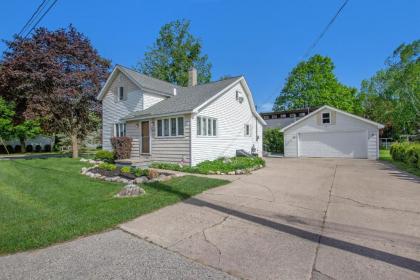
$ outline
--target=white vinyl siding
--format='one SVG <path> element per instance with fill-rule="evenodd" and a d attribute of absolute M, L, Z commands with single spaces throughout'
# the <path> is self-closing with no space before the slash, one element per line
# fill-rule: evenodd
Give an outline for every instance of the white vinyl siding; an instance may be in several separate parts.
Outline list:
<path fill-rule="evenodd" d="M 144 94 L 144 110 L 148 108 L 165 99 L 166 99 L 165 97 L 150 93 L 146 92 Z"/>
<path fill-rule="evenodd" d="M 354 157 L 358 157 L 366 146 L 367 152 L 367 158 L 371 159 L 375 159 L 379 158 L 378 139 L 379 130 L 376 126 L 339 112 L 332 111 L 328 109 L 324 109 L 299 123 L 285 131 L 284 136 L 284 152 L 286 157 L 296 157 L 301 156 L 302 148 L 298 137 L 308 133 L 330 133 L 331 137 L 337 139 L 336 142 L 343 142 L 346 135 L 354 139 L 352 143 L 359 143 L 357 148 L 353 153 Z M 346 153 L 345 148 L 339 143 L 330 145 L 331 149 L 342 150 L 341 154 L 337 154 L 337 157 L 348 157 L 352 152 Z M 330 123 L 323 123 L 323 113 L 330 113 Z M 331 151 L 326 151 L 325 156 L 331 155 Z M 361 137 L 364 137 L 364 143 L 360 144 Z M 342 139 L 336 133 L 343 134 Z M 348 148 L 351 148 L 352 144 L 348 144 Z M 317 135 L 316 137 L 320 138 L 325 137 Z M 306 151 L 303 151 L 303 156 L 305 156 Z M 317 145 L 314 149 L 320 149 Z M 361 144 L 364 147 L 359 147 Z M 309 147 L 302 147 L 305 149 Z"/>
<path fill-rule="evenodd" d="M 236 98 L 236 91 L 245 92 L 240 82 L 231 89 L 212 102 L 206 107 L 201 110 L 198 115 L 194 115 L 191 122 L 193 132 L 191 141 L 192 143 L 191 149 L 192 153 L 192 166 L 200 162 L 206 160 L 213 160 L 221 156 L 231 157 L 236 155 L 236 150 L 242 149 L 246 151 L 251 152 L 253 144 L 261 157 L 262 153 L 262 126 L 253 115 L 247 95 L 243 94 L 244 101 L 240 104 Z M 198 134 L 198 131 L 203 131 L 203 123 L 198 121 L 198 118 L 210 118 L 217 119 L 217 124 L 212 126 L 216 128 L 214 132 L 216 136 L 210 137 Z M 244 135 L 244 123 L 251 124 L 251 137 Z M 197 127 L 197 123 L 201 123 L 201 128 Z M 260 136 L 258 142 L 256 132 Z M 208 126 L 205 133 L 208 134 Z"/>

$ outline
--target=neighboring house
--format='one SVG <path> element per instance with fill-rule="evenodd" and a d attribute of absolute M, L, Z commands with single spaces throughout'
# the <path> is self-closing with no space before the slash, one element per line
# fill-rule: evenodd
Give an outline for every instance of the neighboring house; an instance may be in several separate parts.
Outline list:
<path fill-rule="evenodd" d="M 379 129 L 383 129 L 383 125 L 361 117 L 345 112 L 329 106 L 324 106 L 295 122 L 285 127 L 281 130 L 284 134 L 284 152 L 286 157 L 337 157 L 379 159 Z"/>
<path fill-rule="evenodd" d="M 264 129 L 269 128 L 276 128 L 281 129 L 298 120 L 302 118 L 310 113 L 314 111 L 319 108 L 306 108 L 302 109 L 298 109 L 285 111 L 271 112 L 261 112 L 260 114 L 264 120 L 267 124 L 264 128 Z"/>
<path fill-rule="evenodd" d="M 197 72 L 193 68 L 189 73 L 189 87 L 182 87 L 141 74 L 133 70 L 117 65 L 110 76 L 97 98 L 102 101 L 103 111 L 103 134 L 102 141 L 103 149 L 112 150 L 110 139 L 115 136 L 130 136 L 133 140 L 131 155 L 131 160 L 141 162 L 174 162 L 194 165 L 205 160 L 213 160 L 223 156 L 228 157 L 235 156 L 237 150 L 244 150 L 250 153 L 254 152 L 262 156 L 262 126 L 266 124 L 256 111 L 252 96 L 244 77 L 236 77 L 197 86 Z"/>

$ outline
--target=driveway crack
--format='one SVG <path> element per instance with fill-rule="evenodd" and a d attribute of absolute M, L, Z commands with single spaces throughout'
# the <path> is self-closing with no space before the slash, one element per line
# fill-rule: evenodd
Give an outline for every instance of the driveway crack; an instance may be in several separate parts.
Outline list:
<path fill-rule="evenodd" d="M 314 279 L 314 271 L 315 273 L 317 272 L 316 268 L 316 264 L 322 239 L 323 234 L 324 232 L 327 215 L 328 210 L 331 202 L 333 188 L 336 175 L 338 167 L 338 165 L 335 165 L 333 176 L 329 191 L 329 195 L 327 204 L 324 213 L 321 226 L 321 230 L 318 239 L 317 246 L 315 251 L 315 255 L 312 267 L 312 271 L 311 274 L 310 279 Z"/>
<path fill-rule="evenodd" d="M 222 253 L 219 247 L 214 243 L 210 241 L 206 234 L 206 231 L 211 229 L 222 224 L 226 221 L 229 216 L 227 216 L 223 218 L 223 220 L 209 227 L 204 229 L 202 232 L 203 236 L 205 241 L 216 249 L 218 253 L 218 265 L 216 266 L 220 267 Z"/>
<path fill-rule="evenodd" d="M 420 215 L 420 212 L 409 210 L 400 209 L 396 208 L 388 207 L 383 207 L 375 205 L 362 202 L 348 197 L 333 195 L 333 197 L 336 197 L 341 199 L 348 200 L 357 204 L 362 207 L 367 207 L 377 209 L 385 210 L 402 212 L 416 214 Z"/>

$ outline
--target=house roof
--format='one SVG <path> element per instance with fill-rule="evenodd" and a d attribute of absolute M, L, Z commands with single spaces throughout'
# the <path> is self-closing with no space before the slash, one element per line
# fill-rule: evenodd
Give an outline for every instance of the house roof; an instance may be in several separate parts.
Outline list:
<path fill-rule="evenodd" d="M 321 111 L 325 109 L 327 109 L 335 111 L 359 120 L 370 124 L 378 127 L 380 129 L 385 127 L 381 124 L 367 119 L 335 108 L 327 105 L 325 105 L 309 114 L 293 123 L 292 123 L 285 127 L 281 129 L 281 133 L 311 117 Z"/>
<path fill-rule="evenodd" d="M 196 108 L 204 103 L 213 97 L 218 93 L 232 85 L 242 78 L 242 76 L 234 77 L 219 81 L 209 83 L 192 87 L 178 87 L 176 95 L 161 101 L 150 107 L 145 110 L 133 112 L 125 117 L 125 120 L 158 116 L 171 114 L 191 112 Z"/>
<path fill-rule="evenodd" d="M 314 111 L 318 109 L 320 107 L 308 107 L 310 108 L 305 108 L 295 109 L 279 111 L 265 112 L 260 112 L 260 115 L 263 116 L 269 115 L 284 114 L 299 113 L 304 112 L 308 112 L 309 110 L 309 113 Z"/>

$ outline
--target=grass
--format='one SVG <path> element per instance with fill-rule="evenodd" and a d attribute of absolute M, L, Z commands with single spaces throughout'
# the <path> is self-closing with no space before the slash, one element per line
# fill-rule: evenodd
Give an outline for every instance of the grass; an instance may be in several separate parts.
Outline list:
<path fill-rule="evenodd" d="M 390 163 L 396 167 L 398 169 L 402 170 L 420 177 L 420 169 L 416 168 L 405 163 L 400 161 L 394 161 L 391 156 L 390 153 L 390 151 L 385 149 L 381 149 L 380 152 L 380 160 L 386 161 Z"/>
<path fill-rule="evenodd" d="M 0 161 L 0 254 L 12 253 L 19 251 L 43 247 L 51 244 L 102 231 L 115 226 L 120 223 L 168 205 L 173 204 L 210 188 L 225 184 L 229 181 L 191 176 L 180 177 L 161 183 L 157 182 L 143 185 L 147 195 L 134 198 L 116 198 L 112 197 L 121 189 L 122 184 L 99 181 L 79 174 L 81 168 L 87 165 L 77 160 L 66 158 Z"/>
<path fill-rule="evenodd" d="M 208 160 L 200 163 L 193 167 L 187 166 L 183 166 L 178 164 L 170 163 L 153 163 L 151 166 L 155 168 L 171 170 L 180 171 L 190 173 L 208 174 L 213 172 L 221 172 L 226 173 L 237 170 L 241 170 L 248 169 L 261 166 L 259 165 L 265 166 L 265 162 L 262 158 L 258 157 L 233 157 L 231 158 L 222 158 L 210 161 Z"/>

